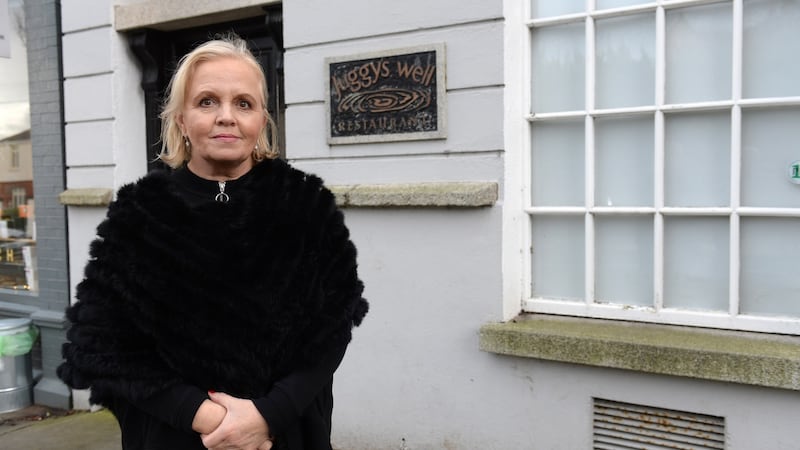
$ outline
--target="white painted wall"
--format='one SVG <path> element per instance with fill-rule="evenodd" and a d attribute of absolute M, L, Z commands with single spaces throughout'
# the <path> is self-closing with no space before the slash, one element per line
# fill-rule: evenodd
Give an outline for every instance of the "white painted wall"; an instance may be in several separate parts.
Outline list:
<path fill-rule="evenodd" d="M 146 172 L 144 149 L 146 145 L 143 94 L 139 86 L 140 73 L 123 35 L 117 33 L 113 27 L 112 0 L 62 0 L 62 50 L 64 77 L 65 142 L 66 146 L 67 188 L 106 188 L 115 190 L 123 184 L 134 180 Z M 81 207 L 70 206 L 67 212 L 69 227 L 70 282 L 74 296 L 74 287 L 82 278 L 88 255 L 89 244 L 94 237 L 96 227 L 105 216 L 106 207 Z M 86 391 L 74 391 L 74 407 L 84 409 L 90 408 Z"/>
<path fill-rule="evenodd" d="M 317 0 L 284 2 L 284 29 L 287 115 L 287 156 L 295 165 L 322 176 L 328 184 L 386 183 L 445 181 L 503 181 L 503 30 L 501 1 L 378 2 L 366 0 L 332 2 Z M 512 428 L 525 411 L 514 381 L 495 357 L 478 351 L 478 330 L 481 324 L 502 319 L 501 232 L 501 206 L 462 210 L 434 209 L 345 209 L 346 219 L 359 252 L 359 268 L 372 309 L 359 329 L 335 378 L 334 444 L 341 449 L 399 449 L 404 442 L 408 449 L 460 448 L 526 448 L 529 432 L 520 427 Z M 326 143 L 325 58 L 394 49 L 433 43 L 445 43 L 446 59 L 448 139 L 441 140 L 330 146 Z"/>
<path fill-rule="evenodd" d="M 520 194 L 503 192 L 504 181 L 520 187 L 524 123 L 511 123 L 507 119 L 522 117 L 526 89 L 521 62 L 526 34 L 506 31 L 503 15 L 521 24 L 519 1 L 436 1 L 412 0 L 408 2 L 303 0 L 284 3 L 287 122 L 287 155 L 295 165 L 321 175 L 329 184 L 491 180 L 500 183 L 503 197 L 495 207 L 474 210 L 348 209 L 344 213 L 359 251 L 359 268 L 372 310 L 358 330 L 335 379 L 334 444 L 343 450 L 490 449 L 574 450 L 592 448 L 592 397 L 726 417 L 729 450 L 797 448 L 797 434 L 791 424 L 800 421 L 800 393 L 499 356 L 479 352 L 477 333 L 483 323 L 505 319 L 519 311 L 520 267 L 513 256 L 522 250 L 518 225 Z M 447 47 L 448 139 L 435 141 L 328 146 L 325 137 L 325 58 L 442 42 Z"/>
<path fill-rule="evenodd" d="M 726 432 L 725 449 L 732 450 L 765 449 L 776 450 L 797 450 L 800 437 L 797 426 L 800 421 L 800 392 L 647 374 L 611 369 L 602 369 L 548 362 L 537 362 L 523 359 L 498 357 L 508 373 L 515 379 L 514 388 L 519 391 L 520 397 L 516 402 L 528 403 L 524 415 L 514 419 L 517 426 L 522 426 L 530 430 L 527 445 L 519 447 L 490 446 L 486 448 L 522 448 L 534 450 L 567 450 L 592 448 L 592 398 L 599 398 L 724 417 Z"/>

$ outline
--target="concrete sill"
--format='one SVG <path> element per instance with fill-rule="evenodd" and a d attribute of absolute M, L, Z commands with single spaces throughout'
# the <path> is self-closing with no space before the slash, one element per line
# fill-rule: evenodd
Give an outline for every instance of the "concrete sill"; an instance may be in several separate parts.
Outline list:
<path fill-rule="evenodd" d="M 337 203 L 340 207 L 385 208 L 408 207 L 443 207 L 470 208 L 491 206 L 498 201 L 498 186 L 496 182 L 428 182 L 426 183 L 386 184 L 343 185 L 329 186 L 330 190 L 335 194 Z"/>
<path fill-rule="evenodd" d="M 69 189 L 59 194 L 59 201 L 62 205 L 69 206 L 108 206 L 112 200 L 114 192 L 112 189 L 100 188 L 77 188 L 75 189 Z"/>
<path fill-rule="evenodd" d="M 800 391 L 800 337 L 615 321 L 530 314 L 520 316 L 508 323 L 489 323 L 480 328 L 480 349 L 491 353 L 651 373 L 785 389 Z"/>

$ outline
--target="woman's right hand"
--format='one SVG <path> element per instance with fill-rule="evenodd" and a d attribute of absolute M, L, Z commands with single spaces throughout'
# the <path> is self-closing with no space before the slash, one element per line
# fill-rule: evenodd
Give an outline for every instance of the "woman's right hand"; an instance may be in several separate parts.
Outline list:
<path fill-rule="evenodd" d="M 269 440 L 270 434 L 269 426 L 260 414 L 251 400 L 238 398 L 222 393 L 213 393 L 209 393 L 210 400 L 224 409 L 226 413 L 220 424 L 210 433 L 201 433 L 202 442 L 207 448 L 217 450 L 259 450 L 272 448 L 272 441 Z"/>
<path fill-rule="evenodd" d="M 192 426 L 193 430 L 201 434 L 208 434 L 212 432 L 221 424 L 227 413 L 227 409 L 223 406 L 210 400 L 205 400 L 198 409 L 193 420 Z"/>

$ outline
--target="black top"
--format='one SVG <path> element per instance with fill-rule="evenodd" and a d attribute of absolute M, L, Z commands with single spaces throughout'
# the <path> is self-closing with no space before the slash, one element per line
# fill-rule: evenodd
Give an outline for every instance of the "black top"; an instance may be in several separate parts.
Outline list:
<path fill-rule="evenodd" d="M 271 434 L 275 437 L 273 449 L 306 450 L 329 450 L 333 402 L 332 393 L 332 378 L 345 353 L 346 345 L 335 348 L 320 359 L 318 365 L 311 369 L 294 372 L 276 382 L 265 397 L 253 399 L 254 404 L 269 425 Z M 197 387 L 186 384 L 176 384 L 142 400 L 131 401 L 117 396 L 109 407 L 120 423 L 123 448 L 127 450 L 138 449 L 148 450 L 205 449 L 198 434 L 191 427 L 195 415 L 202 402 L 209 398 L 206 392 Z M 184 167 L 172 173 L 179 195 L 194 209 L 215 201 L 221 189 L 218 182 L 201 178 Z M 250 171 L 238 179 L 226 181 L 224 191 L 231 199 L 240 194 L 239 188 L 254 173 Z"/>

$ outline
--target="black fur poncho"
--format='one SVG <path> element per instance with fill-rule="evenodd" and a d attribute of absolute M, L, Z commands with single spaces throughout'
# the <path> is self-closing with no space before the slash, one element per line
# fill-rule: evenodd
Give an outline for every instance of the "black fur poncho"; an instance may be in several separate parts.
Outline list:
<path fill-rule="evenodd" d="M 92 244 L 84 279 L 77 287 L 78 302 L 66 311 L 72 324 L 63 347 L 64 362 L 58 369 L 59 377 L 73 388 L 91 388 L 91 402 L 107 406 L 115 396 L 138 400 L 179 382 L 244 398 L 263 397 L 277 379 L 314 364 L 326 351 L 349 342 L 353 325 L 359 325 L 368 308 L 356 268 L 356 251 L 331 192 L 323 187 L 321 179 L 297 170 L 277 159 L 257 163 L 228 204 L 210 202 L 193 208 L 177 192 L 169 173 L 155 172 L 120 190 Z"/>

